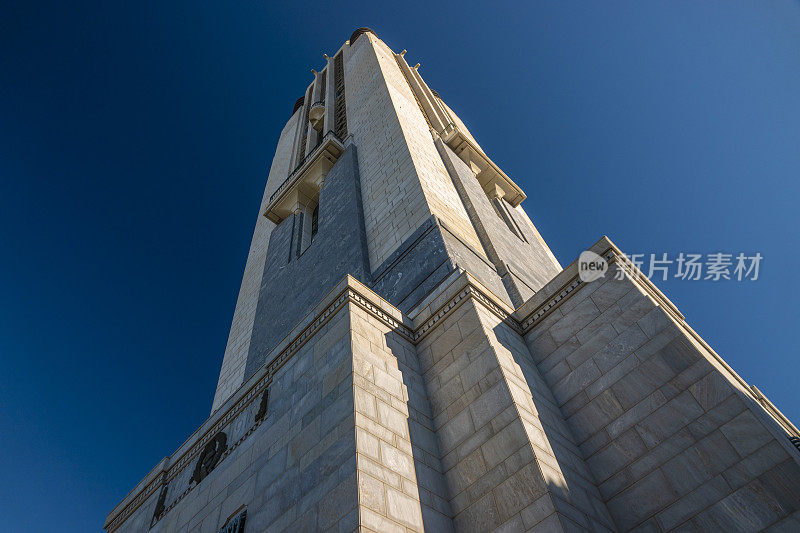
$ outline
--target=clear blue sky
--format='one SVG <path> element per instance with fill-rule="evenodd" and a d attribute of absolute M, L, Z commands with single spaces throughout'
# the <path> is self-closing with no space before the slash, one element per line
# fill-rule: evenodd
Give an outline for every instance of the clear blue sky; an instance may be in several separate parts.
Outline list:
<path fill-rule="evenodd" d="M 374 2 L 276 7 L 253 2 L 82 3 L 4 2 L 0 10 L 0 471 L 0 527 L 10 531 L 88 531 L 100 529 L 105 515 L 162 457 L 172 452 L 208 415 L 257 210 L 277 136 L 316 68 L 359 26 L 372 26 L 393 50 L 408 49 L 407 57 L 468 125 L 488 154 L 528 192 L 524 206 L 563 265 L 605 233 L 628 252 L 760 252 L 764 257 L 758 282 L 658 282 L 696 330 L 748 381 L 760 387 L 788 416 L 799 422 L 797 338 L 800 115 L 800 6 L 792 2 L 487 3 L 478 5 L 404 1 L 383 9 Z"/>

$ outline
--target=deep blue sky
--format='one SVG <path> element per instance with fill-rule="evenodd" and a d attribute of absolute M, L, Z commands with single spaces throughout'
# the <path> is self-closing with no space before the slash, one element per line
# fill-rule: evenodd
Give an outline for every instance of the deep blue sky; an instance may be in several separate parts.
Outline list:
<path fill-rule="evenodd" d="M 74 2 L 1 4 L 0 15 L 0 438 L 0 517 L 8 531 L 87 531 L 100 529 L 106 513 L 164 456 L 171 453 L 208 415 L 257 210 L 278 134 L 315 69 L 359 26 L 371 25 L 393 50 L 408 49 L 407 58 L 465 121 L 487 152 L 529 194 L 524 206 L 563 265 L 605 233 L 627 252 L 760 252 L 764 257 L 758 282 L 657 282 L 697 330 L 747 381 L 760 387 L 791 419 L 800 420 L 797 392 L 798 213 L 800 146 L 800 6 L 791 2 L 551 3 L 418 3 L 407 1 L 383 8 L 374 3 L 270 6 L 259 3 L 99 3 L 67 8 Z"/>

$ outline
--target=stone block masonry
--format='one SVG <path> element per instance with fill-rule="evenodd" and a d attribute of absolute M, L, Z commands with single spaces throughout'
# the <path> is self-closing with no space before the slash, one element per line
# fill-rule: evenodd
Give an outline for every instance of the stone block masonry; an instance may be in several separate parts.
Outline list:
<path fill-rule="evenodd" d="M 637 272 L 605 238 L 592 249 L 614 261 L 606 277 L 585 285 L 526 328 L 525 339 L 532 357 L 563 416 L 609 510 L 620 530 L 643 529 L 663 531 L 725 529 L 757 531 L 787 520 L 792 524 L 800 507 L 798 454 L 787 438 L 797 431 L 786 419 L 774 418 L 762 406 L 751 390 L 685 323 L 681 314 L 642 274 Z M 526 305 L 520 317 L 535 306 L 549 306 L 545 294 Z M 574 265 L 562 277 L 575 276 Z"/>
<path fill-rule="evenodd" d="M 299 222 L 310 223 L 304 213 L 291 215 L 276 226 L 270 235 L 267 258 L 264 264 L 255 318 L 244 375 L 246 380 L 264 364 L 264 358 L 304 315 L 343 277 L 348 274 L 362 280 L 368 279 L 368 271 L 363 221 L 360 215 L 358 159 L 355 145 L 350 145 L 331 169 L 319 194 L 319 229 L 311 244 L 298 255 L 296 246 L 300 239 Z"/>
<path fill-rule="evenodd" d="M 379 265 L 432 214 L 442 219 L 470 244 L 478 248 L 480 243 L 433 143 L 426 121 L 416 104 L 411 90 L 387 46 L 372 34 L 365 34 L 351 49 L 345 65 L 348 114 L 352 110 L 352 118 L 347 117 L 356 145 L 365 147 L 360 153 L 362 188 L 371 265 Z"/>
<path fill-rule="evenodd" d="M 264 365 L 185 443 L 159 466 L 108 516 L 107 531 L 213 531 L 244 508 L 248 509 L 246 531 L 278 530 L 401 531 L 552 531 L 703 530 L 729 528 L 740 530 L 791 530 L 798 517 L 798 453 L 786 437 L 794 426 L 764 409 L 752 392 L 684 323 L 679 313 L 654 287 L 632 276 L 631 266 L 606 238 L 591 249 L 612 259 L 612 271 L 623 270 L 625 278 L 576 283 L 574 263 L 515 312 L 467 272 L 450 276 L 410 313 L 403 313 L 349 275 L 270 353 Z M 223 431 L 229 446 L 217 464 L 199 483 L 190 479 L 204 444 Z M 264 413 L 261 400 L 266 389 L 270 399 Z"/>
<path fill-rule="evenodd" d="M 414 531 L 794 531 L 800 529 L 800 449 L 800 432 L 757 389 L 747 384 L 688 326 L 675 306 L 604 237 L 591 248 L 611 265 L 604 278 L 582 283 L 574 263 L 562 269 L 520 204 L 526 195 L 482 150 L 464 124 L 400 54 L 396 54 L 369 29 L 361 28 L 336 52 L 304 91 L 279 139 L 261 205 L 210 417 L 172 455 L 162 460 L 106 518 L 107 532 Z"/>
<path fill-rule="evenodd" d="M 418 103 L 420 85 L 411 86 L 392 50 L 369 30 L 340 48 L 304 92 L 280 137 L 260 209 L 270 219 L 258 221 L 223 362 L 212 413 L 262 364 L 264 355 L 345 273 L 367 283 L 405 312 L 409 311 L 455 269 L 467 270 L 513 307 L 520 305 L 561 269 L 523 210 L 495 197 L 509 220 L 504 224 L 470 168 L 430 129 L 428 119 Z M 289 183 L 324 134 L 334 135 L 330 121 L 335 108 L 344 112 L 346 138 L 338 139 L 348 152 L 317 178 Z M 308 103 L 319 96 L 333 64 L 342 68 L 323 103 L 327 123 L 310 123 Z M 308 232 L 315 207 L 319 207 L 319 231 L 310 247 Z M 285 205 L 273 212 L 272 198 L 279 191 Z M 473 140 L 463 123 L 447 108 L 448 116 Z M 292 301 L 290 308 L 276 312 L 274 301 Z"/>

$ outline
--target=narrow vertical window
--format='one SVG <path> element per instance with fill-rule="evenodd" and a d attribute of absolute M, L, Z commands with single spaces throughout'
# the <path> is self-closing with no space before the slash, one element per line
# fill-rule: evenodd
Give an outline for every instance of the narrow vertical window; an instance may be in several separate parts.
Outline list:
<path fill-rule="evenodd" d="M 315 127 L 315 132 L 317 137 L 317 141 L 315 147 L 316 148 L 321 144 L 324 137 L 324 126 L 325 128 L 324 118 L 318 122 L 317 127 Z"/>
<path fill-rule="evenodd" d="M 313 240 L 314 236 L 317 234 L 318 228 L 319 206 L 317 205 L 313 210 L 312 214 L 311 227 L 311 239 Z"/>
<path fill-rule="evenodd" d="M 312 208 L 310 205 L 302 206 L 297 218 L 300 222 L 300 226 L 297 232 L 298 239 L 297 244 L 296 257 L 300 257 L 312 244 L 315 237 L 318 231 L 319 223 L 319 214 L 318 199 L 316 199 L 317 205 Z"/>
<path fill-rule="evenodd" d="M 326 132 L 326 127 L 328 126 L 325 122 L 325 105 L 326 107 L 325 95 L 327 88 L 327 69 L 318 76 L 318 82 L 320 91 L 318 99 L 312 106 L 311 124 L 316 134 L 316 143 L 314 148 L 318 147 L 321 143 Z"/>

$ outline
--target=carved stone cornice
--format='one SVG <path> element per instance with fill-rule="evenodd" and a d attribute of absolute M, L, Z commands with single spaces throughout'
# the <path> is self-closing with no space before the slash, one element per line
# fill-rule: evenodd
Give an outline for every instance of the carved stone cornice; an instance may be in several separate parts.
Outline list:
<path fill-rule="evenodd" d="M 414 342 L 418 343 L 434 329 L 438 323 L 445 319 L 467 301 L 471 299 L 479 303 L 494 314 L 515 331 L 521 333 L 520 325 L 502 306 L 498 298 L 487 294 L 482 288 L 475 284 L 467 277 L 464 282 L 465 286 L 461 289 L 414 330 Z"/>
<path fill-rule="evenodd" d="M 558 293 L 536 309 L 522 321 L 520 329 L 524 333 L 526 333 L 539 322 L 552 312 L 566 298 L 579 288 L 584 283 L 577 277 L 570 280 Z"/>
<path fill-rule="evenodd" d="M 438 303 L 435 311 L 429 312 L 427 306 L 414 318 L 420 322 L 415 326 L 398 310 L 349 275 L 315 308 L 313 318 L 308 322 L 301 322 L 290 335 L 275 348 L 273 357 L 254 375 L 175 452 L 176 459 L 166 458 L 109 514 L 104 528 L 112 533 L 151 497 L 159 492 L 151 524 L 155 524 L 182 500 L 198 483 L 188 481 L 180 494 L 170 497 L 170 484 L 197 459 L 209 442 L 254 403 L 258 401 L 258 409 L 253 408 L 248 429 L 221 453 L 215 464 L 221 463 L 267 419 L 266 407 L 268 387 L 279 370 L 341 310 L 351 303 L 412 343 L 417 344 L 463 304 L 472 301 L 482 306 L 519 334 L 523 336 L 587 284 L 577 277 L 577 267 L 574 262 L 516 311 L 512 311 L 466 271 L 440 286 L 440 292 L 425 301 Z M 610 264 L 618 264 L 628 279 L 668 313 L 678 326 L 708 352 L 742 386 L 743 390 L 763 406 L 768 414 L 782 424 L 788 434 L 798 436 L 798 430 L 754 387 L 750 386 L 730 368 L 714 350 L 684 322 L 683 316 L 658 288 L 605 237 L 591 248 Z"/>
<path fill-rule="evenodd" d="M 382 310 L 377 306 L 370 302 L 371 301 L 351 288 L 347 292 L 347 296 L 350 301 L 354 303 L 380 321 L 408 340 L 414 342 L 415 335 L 413 330 L 387 313 Z"/>

